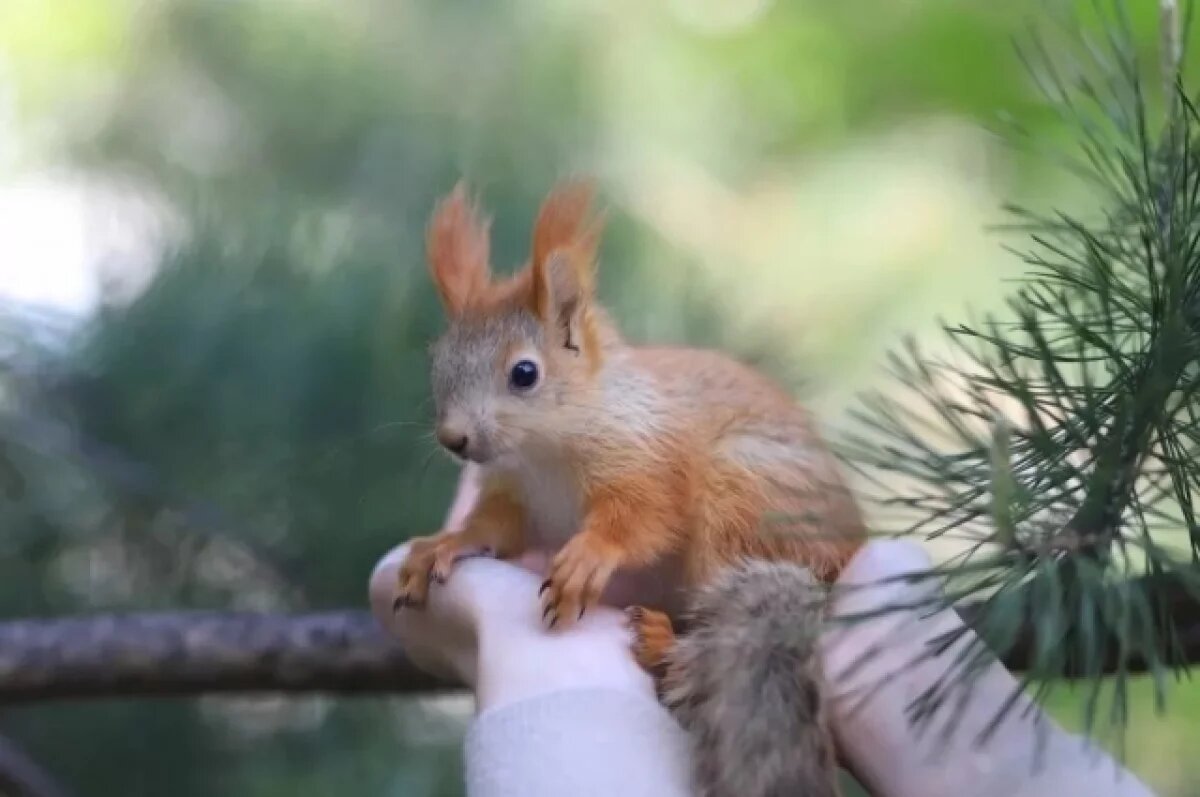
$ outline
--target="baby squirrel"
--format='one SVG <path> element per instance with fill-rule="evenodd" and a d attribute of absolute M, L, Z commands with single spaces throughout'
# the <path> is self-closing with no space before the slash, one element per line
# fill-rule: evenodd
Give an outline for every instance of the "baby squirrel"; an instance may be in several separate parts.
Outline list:
<path fill-rule="evenodd" d="M 509 277 L 491 275 L 488 225 L 461 183 L 436 206 L 426 235 L 429 266 L 450 324 L 432 347 L 432 382 L 436 405 L 438 442 L 461 460 L 477 463 L 485 476 L 479 500 L 461 529 L 414 540 L 400 571 L 397 607 L 423 605 L 431 580 L 444 582 L 458 558 L 480 554 L 509 559 L 535 548 L 558 549 L 540 593 L 543 620 L 551 629 L 569 626 L 599 601 L 615 572 L 641 570 L 690 601 L 683 612 L 667 603 L 627 608 L 637 661 L 656 678 L 660 694 L 693 740 L 697 789 L 710 797 L 837 794 L 836 760 L 826 724 L 815 646 L 822 609 L 812 587 L 832 580 L 865 539 L 864 523 L 808 413 L 778 386 L 751 368 L 712 351 L 626 344 L 594 294 L 601 221 L 592 211 L 593 188 L 587 181 L 563 181 L 545 198 L 534 225 L 530 261 Z"/>

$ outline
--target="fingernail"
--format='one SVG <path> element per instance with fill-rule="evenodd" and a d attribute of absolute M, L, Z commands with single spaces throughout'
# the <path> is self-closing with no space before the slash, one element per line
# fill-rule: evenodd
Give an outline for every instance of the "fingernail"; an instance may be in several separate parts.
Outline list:
<path fill-rule="evenodd" d="M 393 607 L 393 613 L 398 612 L 406 603 L 406 598 L 403 594 L 394 600 Z"/>
<path fill-rule="evenodd" d="M 538 592 L 539 597 L 549 588 L 551 584 L 551 580 L 547 578 L 542 584 Z"/>
<path fill-rule="evenodd" d="M 542 620 L 544 621 L 549 613 L 554 610 L 555 606 L 552 604 L 546 606 L 543 613 Z"/>

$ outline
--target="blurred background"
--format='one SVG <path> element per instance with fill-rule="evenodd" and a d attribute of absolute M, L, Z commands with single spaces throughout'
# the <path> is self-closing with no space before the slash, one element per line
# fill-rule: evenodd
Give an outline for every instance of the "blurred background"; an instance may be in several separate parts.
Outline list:
<path fill-rule="evenodd" d="M 1011 39 L 1036 18 L 1040 3 L 933 0 L 711 0 L 470 3 L 379 0 L 2 0 L 0 11 L 0 610 L 7 618 L 111 610 L 207 607 L 296 610 L 365 606 L 365 580 L 377 558 L 396 542 L 439 526 L 456 473 L 430 440 L 426 347 L 442 322 L 423 258 L 422 233 L 433 201 L 466 175 L 492 213 L 498 267 L 523 260 L 536 203 L 559 175 L 596 174 L 611 218 L 602 260 L 602 293 L 630 338 L 721 346 L 774 372 L 834 421 L 857 389 L 881 383 L 881 357 L 900 334 L 933 332 L 936 319 L 994 305 L 1019 268 L 990 229 L 1008 199 L 1078 210 L 1089 198 L 1043 161 L 1014 150 L 989 131 L 1003 111 L 1051 144 L 1064 138 L 1016 59 Z M 460 794 L 459 746 L 471 705 L 462 699 L 401 700 L 381 698 L 92 702 L 3 709 L 0 728 L 81 795 L 326 795 L 351 785 L 359 796 Z M 1161 717 L 1137 684 L 1126 761 L 1164 795 L 1197 794 L 1200 766 L 1185 752 L 1200 730 L 1200 689 L 1180 685 Z M 1155 4 L 1133 3 L 1153 77 Z M 1061 692 L 1051 707 L 1066 725 L 1076 724 L 1078 701 Z"/>

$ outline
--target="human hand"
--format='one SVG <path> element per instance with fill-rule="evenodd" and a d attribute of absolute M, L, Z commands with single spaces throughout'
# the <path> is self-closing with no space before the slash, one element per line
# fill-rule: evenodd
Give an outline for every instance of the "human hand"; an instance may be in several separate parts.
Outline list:
<path fill-rule="evenodd" d="M 1095 797 L 1151 797 L 1150 790 L 1104 755 L 1083 746 L 1022 694 L 998 729 L 980 746 L 974 742 L 1019 685 L 1001 663 L 995 662 L 973 683 L 970 698 L 951 734 L 939 733 L 956 712 L 949 699 L 924 734 L 918 736 L 905 713 L 911 701 L 943 676 L 959 651 L 976 635 L 970 632 L 936 658 L 927 654 L 929 642 L 964 627 L 957 614 L 950 609 L 927 617 L 928 609 L 894 610 L 870 620 L 858 620 L 836 626 L 822 640 L 823 663 L 830 688 L 832 724 L 843 763 L 875 797 L 1054 797 L 1090 793 Z M 928 570 L 932 561 L 917 544 L 880 540 L 866 545 L 844 570 L 838 584 L 856 587 L 835 592 L 833 616 L 862 614 L 892 606 L 921 605 L 935 587 L 902 582 L 896 577 Z"/>
<path fill-rule="evenodd" d="M 1099 797 L 1151 797 L 1150 791 L 1106 757 L 1091 753 L 1022 696 L 1001 728 L 981 747 L 972 742 L 1018 686 L 1014 678 L 997 662 L 978 678 L 956 733 L 943 738 L 934 726 L 924 735 L 916 735 L 906 713 L 909 702 L 943 675 L 958 646 L 933 659 L 923 655 L 929 641 L 963 626 L 952 610 L 928 616 L 916 610 L 890 612 L 877 618 L 835 628 L 825 635 L 820 647 L 830 692 L 831 722 L 843 763 L 877 797 L 1057 797 L 1090 791 Z M 371 578 L 371 604 L 379 620 L 403 641 L 413 662 L 430 672 L 453 677 L 475 691 L 478 712 L 567 689 L 609 688 L 654 701 L 653 683 L 632 658 L 623 612 L 602 605 L 567 632 L 546 634 L 540 622 L 537 592 L 545 566 L 545 555 L 532 554 L 515 563 L 479 558 L 458 562 L 453 578 L 433 591 L 423 610 L 393 612 L 397 571 L 408 549 L 404 544 L 384 557 Z M 865 545 L 843 573 L 839 583 L 857 588 L 835 592 L 834 615 L 863 613 L 898 604 L 922 604 L 930 587 L 904 583 L 896 577 L 929 568 L 930 558 L 915 544 L 882 540 Z M 446 526 L 458 528 L 478 496 L 476 473 L 467 468 Z M 1039 740 L 1044 766 L 1035 770 L 1035 743 Z"/>
<path fill-rule="evenodd" d="M 604 687 L 655 700 L 653 681 L 637 665 L 630 652 L 631 639 L 621 610 L 598 606 L 569 630 L 549 635 L 541 624 L 538 592 L 545 563 L 543 554 L 530 554 L 515 563 L 483 558 L 464 559 L 456 563 L 453 577 L 430 592 L 425 606 L 419 610 L 393 610 L 398 570 L 410 546 L 405 544 L 391 551 L 380 561 L 370 579 L 371 608 L 381 623 L 404 643 L 406 652 L 416 665 L 434 674 L 453 677 L 473 689 L 479 712 L 563 689 Z M 478 495 L 478 474 L 472 466 L 467 467 L 447 521 L 447 529 L 459 528 Z"/>

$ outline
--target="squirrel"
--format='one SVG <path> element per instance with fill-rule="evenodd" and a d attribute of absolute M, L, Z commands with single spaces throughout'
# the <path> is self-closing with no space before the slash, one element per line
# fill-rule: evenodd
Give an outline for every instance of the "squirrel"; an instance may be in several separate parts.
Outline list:
<path fill-rule="evenodd" d="M 460 461 L 476 463 L 484 475 L 480 497 L 460 529 L 414 539 L 400 570 L 396 608 L 423 606 L 431 581 L 446 582 L 456 561 L 472 554 L 512 559 L 531 549 L 557 549 L 538 595 L 547 628 L 567 628 L 601 600 L 615 572 L 642 571 L 678 600 L 625 607 L 637 662 L 654 677 L 660 698 L 685 728 L 693 745 L 696 787 L 707 797 L 838 794 L 837 762 L 826 718 L 815 645 L 823 608 L 813 588 L 832 581 L 865 539 L 864 521 L 809 413 L 777 384 L 748 365 L 715 351 L 627 344 L 596 296 L 596 275 L 603 216 L 593 212 L 594 185 L 572 178 L 554 186 L 537 211 L 528 262 L 509 276 L 491 274 L 490 225 L 461 181 L 436 204 L 426 234 L 427 260 L 449 325 L 430 347 L 437 441 Z"/>

